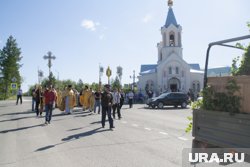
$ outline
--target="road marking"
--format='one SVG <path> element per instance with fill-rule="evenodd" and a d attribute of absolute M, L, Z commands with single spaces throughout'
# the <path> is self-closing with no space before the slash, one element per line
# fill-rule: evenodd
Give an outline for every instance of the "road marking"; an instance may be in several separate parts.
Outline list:
<path fill-rule="evenodd" d="M 137 127 L 139 126 L 136 124 L 132 124 L 132 126 Z"/>
<path fill-rule="evenodd" d="M 21 101 L 25 102 L 29 102 L 33 100 L 28 100 L 24 99 Z"/>
<path fill-rule="evenodd" d="M 147 128 L 143 128 L 146 130 L 151 131 L 153 129 Z"/>
<path fill-rule="evenodd" d="M 186 141 L 189 139 L 182 137 L 178 137 L 178 139 Z"/>
<path fill-rule="evenodd" d="M 164 135 L 168 135 L 168 133 L 164 132 L 159 132 L 159 133 Z"/>
<path fill-rule="evenodd" d="M 127 122 L 126 121 L 122 121 L 122 123 L 126 124 Z"/>

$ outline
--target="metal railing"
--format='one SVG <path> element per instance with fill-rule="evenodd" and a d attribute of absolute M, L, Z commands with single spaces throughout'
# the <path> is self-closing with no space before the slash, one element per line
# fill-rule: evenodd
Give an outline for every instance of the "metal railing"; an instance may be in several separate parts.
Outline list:
<path fill-rule="evenodd" d="M 250 35 L 245 35 L 247 36 L 244 36 L 228 39 L 220 41 L 209 43 L 207 50 L 206 57 L 205 67 L 204 78 L 204 89 L 207 85 L 207 71 L 208 67 L 209 55 L 211 47 L 217 45 L 221 46 L 234 48 L 241 49 L 243 48 L 231 45 L 225 44 L 226 43 L 238 41 L 248 39 L 250 39 Z"/>

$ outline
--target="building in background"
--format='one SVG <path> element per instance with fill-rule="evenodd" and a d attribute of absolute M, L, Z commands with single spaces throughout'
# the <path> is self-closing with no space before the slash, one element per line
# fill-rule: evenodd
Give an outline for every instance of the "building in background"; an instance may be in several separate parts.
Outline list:
<path fill-rule="evenodd" d="M 172 7 L 173 3 L 170 0 L 168 4 L 169 8 L 165 24 L 161 28 L 162 41 L 157 44 L 158 54 L 158 59 L 157 64 L 141 65 L 140 74 L 138 84 L 138 88 L 141 92 L 146 93 L 146 91 L 151 91 L 157 94 L 164 92 L 171 91 L 179 91 L 187 93 L 190 89 L 196 94 L 203 88 L 203 83 L 204 71 L 201 70 L 199 64 L 188 64 L 183 58 L 182 49 L 182 27 L 177 23 Z"/>
<path fill-rule="evenodd" d="M 227 67 L 221 67 L 209 68 L 207 72 L 207 76 L 210 77 L 217 77 L 230 76 L 231 74 L 231 67 L 225 66 Z"/>

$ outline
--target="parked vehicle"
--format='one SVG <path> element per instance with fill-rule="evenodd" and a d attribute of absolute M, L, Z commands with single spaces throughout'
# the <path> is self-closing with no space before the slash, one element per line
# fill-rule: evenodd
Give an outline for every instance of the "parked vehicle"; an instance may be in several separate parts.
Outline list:
<path fill-rule="evenodd" d="M 147 105 L 150 107 L 155 108 L 157 106 L 159 108 L 163 108 L 165 106 L 173 106 L 177 108 L 179 106 L 183 107 L 181 108 L 186 108 L 188 103 L 188 98 L 187 94 L 180 92 L 172 92 L 168 93 L 164 93 L 157 97 L 149 99 L 147 102 Z"/>

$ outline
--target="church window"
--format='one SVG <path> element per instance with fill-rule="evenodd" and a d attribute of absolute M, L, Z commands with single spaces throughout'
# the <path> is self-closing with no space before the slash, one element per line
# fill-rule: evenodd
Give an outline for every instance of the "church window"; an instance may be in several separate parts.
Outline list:
<path fill-rule="evenodd" d="M 179 69 L 180 68 L 176 67 L 176 74 L 179 74 Z"/>
<path fill-rule="evenodd" d="M 170 38 L 169 36 L 170 41 L 169 42 L 170 46 L 175 46 L 175 39 L 174 34 L 170 34 Z"/>
<path fill-rule="evenodd" d="M 184 77 L 184 71 L 182 71 L 182 77 Z"/>
<path fill-rule="evenodd" d="M 160 62 L 162 59 L 162 53 L 160 53 Z"/>
<path fill-rule="evenodd" d="M 172 67 L 169 67 L 169 74 L 172 74 Z"/>
<path fill-rule="evenodd" d="M 193 84 L 193 91 L 197 90 L 196 89 L 196 86 L 194 82 Z"/>
<path fill-rule="evenodd" d="M 200 85 L 201 84 L 197 83 L 197 92 L 200 92 Z"/>

